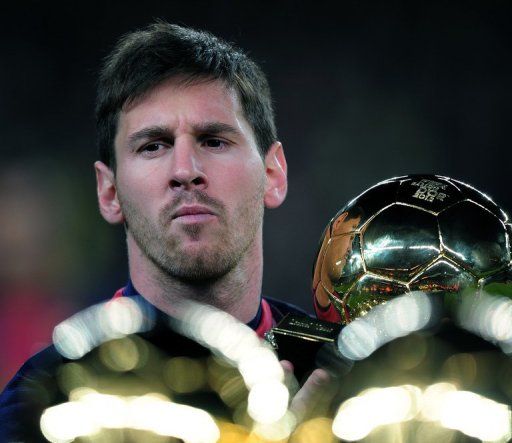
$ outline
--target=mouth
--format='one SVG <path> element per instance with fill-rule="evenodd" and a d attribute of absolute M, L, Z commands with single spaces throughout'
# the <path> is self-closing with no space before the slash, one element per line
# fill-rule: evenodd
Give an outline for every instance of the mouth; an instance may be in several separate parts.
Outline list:
<path fill-rule="evenodd" d="M 175 220 L 186 223 L 199 223 L 209 221 L 216 217 L 216 214 L 209 208 L 204 206 L 196 205 L 187 205 L 179 208 L 173 215 L 171 220 Z"/>

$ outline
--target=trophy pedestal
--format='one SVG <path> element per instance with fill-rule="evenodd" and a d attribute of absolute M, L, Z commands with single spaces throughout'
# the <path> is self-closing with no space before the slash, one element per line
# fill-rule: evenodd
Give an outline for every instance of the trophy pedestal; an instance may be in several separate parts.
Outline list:
<path fill-rule="evenodd" d="M 273 346 L 277 353 L 280 360 L 289 360 L 294 366 L 294 375 L 300 383 L 317 366 L 316 362 L 317 354 L 324 345 L 334 344 L 340 332 L 342 325 L 299 315 L 287 314 L 278 325 L 270 330 L 266 335 L 267 341 Z"/>

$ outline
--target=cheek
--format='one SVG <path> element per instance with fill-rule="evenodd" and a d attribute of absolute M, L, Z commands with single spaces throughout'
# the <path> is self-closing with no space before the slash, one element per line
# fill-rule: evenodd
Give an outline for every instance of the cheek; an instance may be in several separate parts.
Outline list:
<path fill-rule="evenodd" d="M 153 194 L 162 191 L 160 190 L 167 187 L 167 182 L 163 176 L 165 169 L 163 164 L 156 162 L 151 163 L 139 162 L 135 162 L 129 166 L 131 167 L 121 167 L 118 171 L 118 181 L 120 185 L 123 188 L 131 194 L 140 195 Z"/>
<path fill-rule="evenodd" d="M 142 215 L 152 217 L 157 214 L 158 209 L 153 202 L 157 201 L 161 192 L 153 176 L 132 175 L 122 175 L 118 181 L 118 196 L 123 210 L 125 210 L 128 204 L 132 210 L 142 213 Z"/>
<path fill-rule="evenodd" d="M 254 204 L 254 200 L 260 198 L 263 202 L 263 196 L 265 184 L 265 177 L 264 172 L 262 169 L 246 167 L 237 169 L 236 170 L 224 175 L 225 184 L 228 190 L 227 195 L 227 201 L 234 200 L 239 201 L 242 205 L 246 202 L 250 201 Z"/>

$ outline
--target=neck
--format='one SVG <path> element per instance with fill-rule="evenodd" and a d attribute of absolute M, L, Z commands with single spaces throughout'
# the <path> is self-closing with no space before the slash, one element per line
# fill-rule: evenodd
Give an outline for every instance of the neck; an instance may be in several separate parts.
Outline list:
<path fill-rule="evenodd" d="M 238 264 L 233 269 L 223 276 L 215 280 L 195 281 L 186 281 L 172 277 L 159 268 L 142 253 L 132 238 L 127 236 L 130 277 L 135 287 L 141 295 L 160 310 L 174 317 L 179 317 L 180 309 L 185 301 L 191 300 L 209 304 L 233 316 L 243 323 L 247 323 L 255 317 L 259 308 L 262 283 L 263 259 L 261 237 L 251 245 Z"/>

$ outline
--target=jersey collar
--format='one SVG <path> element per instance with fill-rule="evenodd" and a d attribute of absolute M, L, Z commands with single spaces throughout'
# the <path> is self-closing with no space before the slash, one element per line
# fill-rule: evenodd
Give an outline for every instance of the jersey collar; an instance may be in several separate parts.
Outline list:
<path fill-rule="evenodd" d="M 264 334 L 274 325 L 274 322 L 270 306 L 264 298 L 260 296 L 260 302 L 256 316 L 246 324 L 254 330 L 259 337 L 263 338 Z M 129 280 L 126 286 L 116 291 L 113 298 L 117 298 L 123 296 L 142 296 L 134 286 L 131 280 Z"/>

